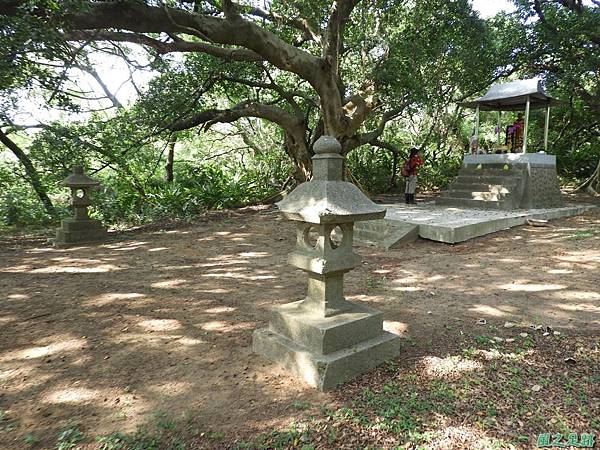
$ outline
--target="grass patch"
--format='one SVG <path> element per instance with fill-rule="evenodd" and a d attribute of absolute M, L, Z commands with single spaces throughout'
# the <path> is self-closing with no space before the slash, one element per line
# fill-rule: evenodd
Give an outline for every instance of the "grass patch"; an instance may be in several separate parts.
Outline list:
<path fill-rule="evenodd" d="M 599 434 L 600 405 L 590 400 L 597 395 L 597 367 L 600 362 L 600 341 L 596 338 L 573 338 L 549 339 L 530 333 L 529 337 L 510 343 L 494 341 L 485 335 L 466 338 L 464 348 L 456 350 L 459 355 L 445 358 L 458 361 L 468 359 L 478 363 L 478 369 L 437 376 L 429 375 L 419 364 L 408 367 L 394 363 L 381 366 L 373 373 L 347 385 L 335 393 L 345 406 L 332 410 L 323 406 L 320 416 L 307 418 L 290 429 L 262 435 L 257 439 L 239 443 L 237 448 L 254 449 L 367 448 L 431 448 L 454 441 L 463 448 L 484 449 L 504 449 L 529 447 L 537 442 L 538 435 L 549 431 L 566 435 L 570 432 Z M 565 366 L 564 353 L 574 355 L 578 364 Z M 478 349 L 469 345 L 474 341 L 484 348 Z"/>
<path fill-rule="evenodd" d="M 600 235 L 600 227 L 594 227 L 587 229 L 579 230 L 565 237 L 565 239 L 570 240 L 582 240 L 596 237 Z"/>

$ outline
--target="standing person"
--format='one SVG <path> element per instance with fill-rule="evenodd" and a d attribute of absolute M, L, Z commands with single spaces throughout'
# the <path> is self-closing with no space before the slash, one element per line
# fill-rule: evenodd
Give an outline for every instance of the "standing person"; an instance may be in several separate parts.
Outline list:
<path fill-rule="evenodd" d="M 405 198 L 406 204 L 416 204 L 415 195 L 417 184 L 418 167 L 425 164 L 419 155 L 419 149 L 413 147 L 410 150 L 409 159 L 405 162 L 405 166 L 403 169 L 407 174 L 405 193 Z"/>

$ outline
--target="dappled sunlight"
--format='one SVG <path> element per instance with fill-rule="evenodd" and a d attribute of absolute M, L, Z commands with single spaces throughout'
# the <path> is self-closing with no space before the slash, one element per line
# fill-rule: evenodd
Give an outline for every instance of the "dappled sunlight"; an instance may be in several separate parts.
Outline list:
<path fill-rule="evenodd" d="M 214 278 L 230 278 L 235 279 L 256 280 L 265 280 L 276 279 L 277 277 L 273 275 L 245 275 L 234 273 L 229 271 L 222 273 L 216 273 L 202 274 L 201 277 Z"/>
<path fill-rule="evenodd" d="M 183 270 L 187 270 L 192 269 L 198 267 L 200 267 L 200 265 L 166 265 L 161 267 L 161 270 L 166 271 Z"/>
<path fill-rule="evenodd" d="M 400 335 L 408 331 L 408 324 L 406 323 L 396 321 L 384 320 L 383 323 L 383 329 L 388 332 Z"/>
<path fill-rule="evenodd" d="M 99 390 L 81 387 L 69 387 L 62 389 L 56 389 L 42 397 L 42 401 L 48 403 L 87 403 L 100 398 L 103 393 Z"/>
<path fill-rule="evenodd" d="M 234 272 L 242 272 L 250 270 L 250 268 L 246 266 L 242 267 L 222 267 L 224 268 L 219 267 L 215 268 L 211 268 L 210 271 L 212 273 L 217 273 L 221 272 L 225 273 Z"/>
<path fill-rule="evenodd" d="M 9 273 L 23 273 L 28 272 L 31 270 L 32 266 L 27 264 L 22 264 L 20 265 L 16 265 L 12 266 L 9 268 L 4 268 L 0 269 L 0 272 Z"/>
<path fill-rule="evenodd" d="M 547 271 L 547 273 L 551 274 L 555 274 L 559 275 L 564 274 L 570 274 L 574 272 L 573 270 L 561 269 L 552 269 Z"/>
<path fill-rule="evenodd" d="M 406 292 L 416 292 L 421 291 L 424 289 L 423 288 L 415 286 L 406 286 L 402 287 L 395 287 L 391 289 L 395 291 Z"/>
<path fill-rule="evenodd" d="M 600 320 L 600 306 L 587 303 L 579 303 L 577 304 L 556 304 L 555 306 L 560 309 L 567 311 L 574 311 L 581 312 L 594 313 L 599 314 L 598 320 Z"/>
<path fill-rule="evenodd" d="M 557 293 L 553 296 L 560 299 L 587 300 L 600 300 L 600 292 L 594 291 L 569 291 Z"/>
<path fill-rule="evenodd" d="M 94 267 L 66 266 L 55 265 L 44 268 L 30 270 L 29 272 L 37 274 L 58 273 L 105 273 L 118 271 L 123 269 L 115 265 L 109 264 L 100 264 Z"/>
<path fill-rule="evenodd" d="M 206 341 L 200 339 L 196 339 L 187 337 L 183 337 L 178 339 L 177 338 L 177 343 L 180 344 L 184 346 L 190 347 L 202 344 L 207 344 L 207 341 Z"/>
<path fill-rule="evenodd" d="M 483 368 L 481 362 L 468 359 L 458 356 L 450 356 L 441 358 L 434 356 L 427 356 L 422 359 L 421 363 L 423 364 L 425 373 L 432 377 L 439 377 L 449 379 L 455 379 L 460 377 L 463 371 L 464 372 L 479 370 Z"/>
<path fill-rule="evenodd" d="M 184 284 L 189 282 L 185 279 L 171 279 L 169 280 L 152 283 L 150 286 L 153 288 L 168 289 L 176 289 L 180 287 Z"/>
<path fill-rule="evenodd" d="M 566 285 L 558 284 L 539 284 L 524 282 L 520 283 L 516 281 L 515 282 L 508 284 L 499 285 L 498 288 L 509 291 L 539 292 L 542 291 L 550 291 L 566 289 L 567 287 Z"/>
<path fill-rule="evenodd" d="M 224 294 L 231 293 L 233 289 L 214 288 L 216 289 L 196 289 L 197 293 L 198 292 L 210 294 Z"/>
<path fill-rule="evenodd" d="M 35 371 L 35 366 L 32 364 L 24 364 L 19 361 L 18 364 L 11 368 L 4 368 L 0 369 L 0 382 L 7 383 L 18 378 L 22 380 L 26 380 L 29 376 L 29 375 Z"/>
<path fill-rule="evenodd" d="M 278 239 L 294 226 L 268 217 L 258 227 L 250 223 L 241 236 L 233 226 L 219 222 L 189 226 L 188 235 L 167 232 L 142 234 L 139 239 L 76 250 L 50 250 L 36 254 L 17 251 L 0 264 L 0 271 L 21 270 L 4 275 L 5 302 L 1 303 L 0 326 L 7 338 L 0 354 L 0 387 L 6 401 L 27 424 L 54 423 L 57 429 L 76 417 L 90 437 L 100 429 L 110 432 L 138 425 L 155 424 L 158 411 L 180 419 L 186 410 L 197 414 L 202 432 L 283 426 L 306 413 L 302 406 L 305 401 L 316 411 L 333 400 L 337 394 L 316 392 L 280 367 L 252 353 L 252 332 L 266 323 L 271 307 L 306 296 L 306 274 L 284 263 L 293 239 Z M 532 248 L 523 239 L 516 242 L 507 234 L 500 239 L 483 238 L 473 243 L 449 246 L 423 241 L 387 254 L 373 248 L 358 248 L 365 262 L 345 276 L 345 298 L 382 311 L 384 330 L 401 336 L 402 352 L 397 360 L 376 370 L 385 377 L 395 364 L 403 371 L 417 369 L 422 381 L 434 383 L 443 402 L 448 380 L 476 379 L 497 360 L 523 363 L 533 352 L 518 335 L 527 330 L 533 342 L 563 342 L 557 338 L 528 330 L 529 323 L 548 325 L 562 332 L 565 339 L 585 325 L 591 330 L 600 317 L 600 295 L 587 268 L 598 265 L 588 251 L 576 252 L 577 246 L 554 254 L 567 259 L 547 257 L 554 247 Z M 431 442 L 441 442 L 444 435 L 465 436 L 465 448 L 475 448 L 468 428 L 473 422 L 457 423 L 440 413 L 439 430 Z M 515 322 L 515 329 L 504 330 L 504 322 Z M 475 345 L 497 347 L 485 350 L 474 350 Z M 82 272 L 98 268 L 111 269 L 106 272 Z M 516 337 L 514 345 L 505 344 L 507 337 Z M 54 266 L 60 270 L 34 273 Z M 485 431 L 477 431 L 479 439 L 485 439 Z M 486 318 L 487 324 L 477 325 L 479 318 Z M 493 336 L 500 336 L 505 340 L 492 342 Z M 377 380 L 368 373 L 366 383 Z"/>
<path fill-rule="evenodd" d="M 453 445 L 448 443 L 454 443 L 460 445 L 462 449 L 481 450 L 496 448 L 506 448 L 507 443 L 499 440 L 488 437 L 484 431 L 475 428 L 462 425 L 453 426 L 449 425 L 441 428 L 433 433 L 433 437 L 428 444 L 429 448 L 443 449 L 450 448 L 458 448 Z"/>
<path fill-rule="evenodd" d="M 136 325 L 148 331 L 171 331 L 176 330 L 182 328 L 182 324 L 178 320 L 170 319 L 147 319 L 139 322 L 138 321 Z"/>
<path fill-rule="evenodd" d="M 480 349 L 474 350 L 474 354 L 482 357 L 487 360 L 503 360 L 507 361 L 514 360 L 522 360 L 526 357 L 533 354 L 535 351 L 531 349 L 518 353 L 510 352 L 504 352 L 494 348 L 488 350 L 484 349 Z"/>
<path fill-rule="evenodd" d="M 392 283 L 403 284 L 417 284 L 420 280 L 420 278 L 416 275 L 411 273 L 406 276 L 402 278 L 397 278 L 392 280 Z"/>
<path fill-rule="evenodd" d="M 145 298 L 145 294 L 132 292 L 130 293 L 113 293 L 103 294 L 92 299 L 86 301 L 83 305 L 89 307 L 100 306 L 104 306 L 112 304 L 116 302 L 120 302 L 124 300 L 137 300 Z"/>
<path fill-rule="evenodd" d="M 198 264 L 193 267 L 202 268 L 214 268 L 214 267 L 218 268 L 240 265 L 249 266 L 249 260 L 230 259 L 222 262 L 206 263 Z M 211 260 L 214 258 L 210 258 Z"/>
<path fill-rule="evenodd" d="M 62 352 L 69 352 L 81 349 L 83 347 L 87 344 L 87 340 L 83 339 L 69 339 L 44 346 L 39 346 L 31 347 L 19 350 L 14 350 L 3 353 L 0 357 L 0 361 L 6 362 L 7 361 L 29 359 L 40 358 Z"/>
<path fill-rule="evenodd" d="M 516 312 L 516 307 L 504 306 L 496 307 L 488 305 L 482 304 L 474 304 L 469 310 L 475 313 L 488 316 L 497 317 L 504 317 L 512 314 Z"/>
<path fill-rule="evenodd" d="M 11 316 L 13 315 L 9 316 L 0 317 L 0 325 L 5 324 L 19 320 L 16 316 Z"/>
<path fill-rule="evenodd" d="M 440 281 L 446 279 L 447 277 L 443 275 L 432 275 L 434 276 L 427 277 L 424 281 L 429 283 L 432 282 Z"/>
<path fill-rule="evenodd" d="M 240 322 L 236 323 L 223 321 L 209 321 L 197 326 L 206 331 L 210 331 L 229 332 L 243 330 L 251 330 L 255 328 L 255 324 L 250 322 Z"/>
<path fill-rule="evenodd" d="M 146 390 L 155 395 L 170 397 L 185 395 L 190 392 L 193 386 L 190 382 L 167 381 L 163 382 L 146 386 L 145 390 Z"/>
<path fill-rule="evenodd" d="M 228 307 L 213 307 L 215 308 L 210 308 L 205 310 L 206 313 L 215 314 L 219 314 L 232 312 L 236 310 L 238 308 Z"/>
<path fill-rule="evenodd" d="M 496 260 L 496 262 L 508 264 L 519 264 L 523 262 L 521 259 L 511 258 L 500 258 Z"/>
<path fill-rule="evenodd" d="M 583 263 L 595 267 L 598 265 L 588 263 L 600 263 L 600 252 L 595 250 L 590 249 L 590 250 L 579 251 L 575 252 L 569 252 L 566 254 L 552 257 L 553 259 L 561 261 L 579 263 Z"/>
<path fill-rule="evenodd" d="M 262 251 L 260 252 L 243 252 L 239 253 L 239 256 L 247 258 L 256 258 L 267 257 L 272 256 L 267 252 Z"/>
<path fill-rule="evenodd" d="M 24 369 L 20 367 L 13 372 L 11 372 L 10 377 L 5 380 L 1 380 L 3 383 L 2 390 L 4 395 L 12 394 L 16 395 L 22 393 L 33 390 L 39 390 L 45 388 L 54 378 L 53 376 L 47 373 L 38 373 L 37 368 Z"/>

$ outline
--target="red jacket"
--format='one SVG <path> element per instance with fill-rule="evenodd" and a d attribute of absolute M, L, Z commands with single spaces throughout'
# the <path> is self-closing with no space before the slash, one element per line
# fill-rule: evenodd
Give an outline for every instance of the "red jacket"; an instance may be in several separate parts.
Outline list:
<path fill-rule="evenodd" d="M 424 162 L 419 155 L 415 155 L 409 159 L 409 175 L 415 175 L 415 177 L 418 173 L 418 167 L 424 164 Z"/>

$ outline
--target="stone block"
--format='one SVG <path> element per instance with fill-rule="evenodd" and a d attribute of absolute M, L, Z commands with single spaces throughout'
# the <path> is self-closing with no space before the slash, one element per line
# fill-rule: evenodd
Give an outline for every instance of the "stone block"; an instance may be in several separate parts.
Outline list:
<path fill-rule="evenodd" d="M 355 224 L 355 230 L 356 242 L 368 245 L 373 245 L 386 250 L 399 247 L 404 244 L 417 240 L 419 236 L 419 226 L 415 224 L 411 224 L 403 222 L 385 219 L 362 222 Z"/>
<path fill-rule="evenodd" d="M 60 228 L 56 230 L 56 236 L 53 242 L 54 246 L 64 246 L 97 242 L 106 240 L 108 237 L 107 229 L 102 225 L 100 221 L 91 219 L 86 220 L 64 219 Z"/>
<path fill-rule="evenodd" d="M 383 331 L 375 337 L 361 342 L 351 347 L 327 354 L 312 352 L 307 348 L 283 336 L 268 329 L 259 329 L 253 333 L 253 351 L 282 366 L 287 370 L 310 385 L 321 390 L 329 390 L 398 355 L 400 350 L 399 336 Z"/>
<path fill-rule="evenodd" d="M 269 323 L 269 330 L 297 343 L 311 352 L 319 354 L 329 354 L 347 348 L 352 347 L 364 340 L 368 340 L 376 337 L 382 333 L 383 320 L 381 312 L 368 307 L 348 302 L 348 310 L 330 317 L 323 317 L 319 314 L 315 314 L 310 308 L 305 308 L 303 300 L 273 308 L 271 319 Z"/>

